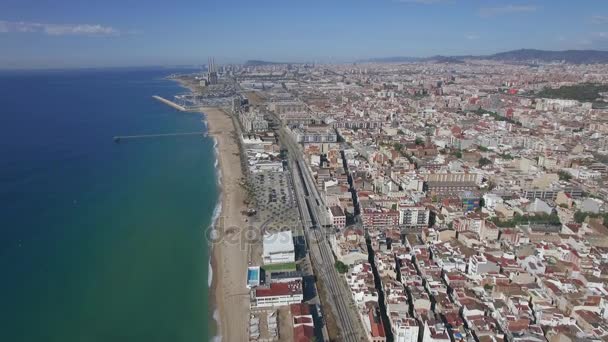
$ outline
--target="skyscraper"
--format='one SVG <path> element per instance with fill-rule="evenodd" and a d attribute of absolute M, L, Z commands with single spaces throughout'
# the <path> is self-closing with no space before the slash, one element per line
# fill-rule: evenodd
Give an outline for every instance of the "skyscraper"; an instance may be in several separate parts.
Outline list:
<path fill-rule="evenodd" d="M 207 84 L 212 85 L 219 83 L 218 82 L 218 76 L 217 71 L 215 65 L 214 58 L 212 57 L 208 59 L 208 69 L 207 80 Z"/>

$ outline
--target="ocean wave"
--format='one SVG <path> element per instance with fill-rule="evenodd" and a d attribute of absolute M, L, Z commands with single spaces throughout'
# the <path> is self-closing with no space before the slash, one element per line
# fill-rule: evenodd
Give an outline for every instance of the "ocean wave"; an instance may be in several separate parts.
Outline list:
<path fill-rule="evenodd" d="M 222 176 L 221 171 L 219 167 L 219 156 L 218 141 L 216 137 L 213 137 L 214 145 L 214 151 L 215 159 L 214 166 L 216 173 L 217 184 L 221 187 L 222 183 Z"/>
<path fill-rule="evenodd" d="M 211 261 L 209 261 L 208 270 L 208 287 L 210 287 L 212 286 L 213 278 L 213 269 Z"/>
<path fill-rule="evenodd" d="M 222 196 L 221 183 L 222 185 L 221 176 L 221 171 L 219 167 L 219 155 L 218 142 L 217 138 L 213 137 L 214 145 L 213 147 L 215 160 L 214 165 L 218 188 L 219 188 L 217 203 L 214 209 L 210 226 L 212 239 L 217 235 L 216 225 L 222 211 Z M 220 329 L 220 321 L 219 312 L 216 307 L 213 314 L 213 318 L 216 323 L 217 330 L 218 334 L 212 337 L 211 341 L 216 342 L 221 342 L 221 335 L 219 335 Z M 213 267 L 210 261 L 209 266 L 208 286 L 211 287 L 213 283 Z M 211 244 L 210 249 L 210 253 L 214 252 L 213 251 L 213 244 Z"/>
<path fill-rule="evenodd" d="M 219 330 L 220 332 L 219 325 L 220 325 L 219 312 L 217 309 L 215 309 L 213 314 L 213 318 L 217 323 L 217 327 L 218 335 L 213 336 L 211 340 L 213 342 L 221 342 L 221 335 L 219 335 Z"/>
<path fill-rule="evenodd" d="M 222 209 L 221 194 L 220 194 L 213 212 L 211 222 L 209 228 L 207 228 L 211 230 L 210 235 L 211 239 L 210 250 L 210 254 L 212 253 L 213 241 L 216 237 L 217 233 L 216 226 L 218 220 L 221 214 Z M 213 278 L 213 268 L 210 260 L 209 265 L 208 286 L 211 287 Z"/>

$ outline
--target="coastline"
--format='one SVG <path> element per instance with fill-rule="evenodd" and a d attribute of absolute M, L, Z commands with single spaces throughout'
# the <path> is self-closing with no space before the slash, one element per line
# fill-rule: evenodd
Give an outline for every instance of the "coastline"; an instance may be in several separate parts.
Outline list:
<path fill-rule="evenodd" d="M 210 266 L 208 271 L 209 285 L 209 301 L 212 306 L 212 318 L 215 324 L 215 335 L 211 337 L 211 341 L 244 341 L 249 339 L 248 328 L 250 307 L 249 302 L 249 291 L 246 286 L 251 247 L 245 238 L 246 217 L 243 213 L 247 210 L 246 193 L 240 183 L 244 176 L 241 166 L 241 157 L 236 135 L 237 131 L 231 116 L 219 107 L 202 107 L 195 111 L 203 116 L 208 135 L 214 140 L 214 153 L 217 184 L 220 191 L 209 228 L 211 232 L 206 236 L 217 236 L 220 240 L 212 239 L 209 243 Z M 180 86 L 194 93 L 199 90 L 197 84 L 178 78 L 173 78 Z"/>
<path fill-rule="evenodd" d="M 243 177 L 238 144 L 234 141 L 236 132 L 232 119 L 227 113 L 218 108 L 201 108 L 207 122 L 208 133 L 215 141 L 215 150 L 218 169 L 218 184 L 220 188 L 219 208 L 219 215 L 212 223 L 212 228 L 220 240 L 210 245 L 211 267 L 209 275 L 215 275 L 211 280 L 210 296 L 214 306 L 213 317 L 216 321 L 217 326 L 215 339 L 230 341 L 248 339 L 247 323 L 249 319 L 249 293 L 245 285 L 248 265 L 249 244 L 245 243 L 244 235 L 246 222 L 246 217 L 243 213 L 247 208 L 245 203 L 246 195 L 240 184 Z"/>

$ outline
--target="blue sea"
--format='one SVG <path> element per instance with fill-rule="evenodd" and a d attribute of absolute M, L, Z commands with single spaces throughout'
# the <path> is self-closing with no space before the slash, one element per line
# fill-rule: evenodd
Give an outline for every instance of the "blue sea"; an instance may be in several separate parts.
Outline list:
<path fill-rule="evenodd" d="M 207 341 L 213 336 L 213 310 L 209 301 L 209 248 L 203 236 L 210 224 L 218 196 L 214 165 L 213 139 L 196 136 L 162 137 L 114 142 L 112 136 L 119 135 L 189 132 L 204 130 L 200 114 L 179 112 L 151 98 L 153 94 L 168 97 L 186 91 L 164 77 L 172 73 L 185 71 L 158 68 L 54 71 L 2 71 L 0 77 L 0 341 L 146 341 Z"/>

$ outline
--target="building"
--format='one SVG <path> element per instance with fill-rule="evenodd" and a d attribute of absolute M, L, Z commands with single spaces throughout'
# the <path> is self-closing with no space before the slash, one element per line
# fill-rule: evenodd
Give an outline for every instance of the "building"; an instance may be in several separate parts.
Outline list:
<path fill-rule="evenodd" d="M 264 264 L 271 264 L 295 262 L 295 249 L 291 230 L 277 233 L 265 235 L 263 241 L 263 256 Z"/>
<path fill-rule="evenodd" d="M 299 101 L 276 101 L 278 102 L 273 102 L 269 104 L 269 109 L 277 114 L 281 114 L 289 112 L 304 112 L 306 109 L 306 105 Z"/>
<path fill-rule="evenodd" d="M 315 124 L 318 120 L 310 114 L 306 112 L 286 112 L 279 115 L 281 122 L 288 127 L 292 127 L 306 126 Z"/>
<path fill-rule="evenodd" d="M 500 267 L 496 263 L 489 261 L 482 255 L 473 255 L 469 260 L 468 270 L 468 274 L 475 274 L 477 275 L 487 273 L 499 273 Z"/>
<path fill-rule="evenodd" d="M 209 58 L 208 63 L 207 84 L 208 85 L 214 85 L 218 84 L 218 75 L 215 64 L 214 58 Z"/>
<path fill-rule="evenodd" d="M 368 259 L 368 254 L 367 247 L 363 230 L 349 229 L 338 232 L 335 234 L 331 234 L 329 240 L 336 259 L 347 265 L 353 265 L 366 262 Z"/>
<path fill-rule="evenodd" d="M 472 173 L 433 173 L 427 175 L 424 189 L 432 193 L 442 195 L 458 194 L 463 191 L 472 191 L 476 190 L 481 178 L 480 175 Z"/>
<path fill-rule="evenodd" d="M 374 302 L 367 302 L 361 314 L 363 323 L 366 331 L 367 331 L 368 342 L 382 342 L 386 341 L 386 332 L 382 320 L 380 310 L 378 303 Z"/>
<path fill-rule="evenodd" d="M 253 303 L 255 307 L 276 307 L 301 303 L 303 298 L 302 280 L 285 283 L 272 283 L 267 287 L 257 287 L 253 293 L 254 299 Z"/>
<path fill-rule="evenodd" d="M 394 339 L 395 342 L 418 342 L 419 332 L 420 329 L 417 322 L 414 318 L 403 318 L 393 323 L 393 327 Z"/>
<path fill-rule="evenodd" d="M 326 126 L 309 126 L 305 128 L 296 128 L 292 130 L 292 133 L 296 142 L 304 144 L 311 143 L 337 143 L 337 135 L 333 128 Z"/>
<path fill-rule="evenodd" d="M 429 209 L 423 206 L 399 206 L 398 210 L 400 215 L 399 218 L 399 224 L 408 227 L 427 227 L 429 223 L 430 212 Z"/>
<path fill-rule="evenodd" d="M 331 206 L 329 211 L 331 222 L 332 220 L 332 225 L 336 228 L 341 229 L 345 228 L 346 224 L 346 216 L 342 208 L 341 207 L 336 205 L 336 206 Z"/>
<path fill-rule="evenodd" d="M 263 132 L 268 131 L 268 122 L 264 118 L 263 114 L 259 113 L 251 113 L 247 112 L 239 114 L 239 119 L 242 125 L 245 132 Z"/>
<path fill-rule="evenodd" d="M 442 323 L 431 324 L 427 321 L 424 322 L 423 342 L 449 342 L 451 341 L 446 328 Z"/>
<path fill-rule="evenodd" d="M 532 200 L 537 198 L 542 199 L 548 199 L 555 200 L 560 192 L 564 191 L 563 192 L 568 195 L 572 198 L 579 198 L 583 197 L 583 190 L 579 188 L 554 188 L 544 189 L 531 188 L 527 189 L 524 189 L 521 194 L 521 197 Z"/>
<path fill-rule="evenodd" d="M 239 112 L 241 108 L 242 102 L 240 97 L 237 96 L 233 98 L 232 103 L 232 112 L 235 113 Z"/>
<path fill-rule="evenodd" d="M 478 194 L 474 192 L 470 191 L 464 191 L 459 194 L 459 198 L 462 204 L 462 208 L 466 211 L 468 212 L 473 211 L 480 207 L 480 198 Z"/>
<path fill-rule="evenodd" d="M 364 227 L 368 229 L 383 229 L 398 226 L 399 224 L 400 212 L 396 210 L 391 210 L 383 208 L 366 208 L 362 210 L 361 215 Z"/>
<path fill-rule="evenodd" d="M 291 304 L 290 307 L 291 315 L 293 319 L 293 326 L 294 342 L 309 342 L 313 340 L 314 336 L 314 324 L 313 317 L 310 311 L 310 305 L 302 303 L 300 304 Z"/>

